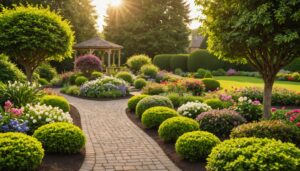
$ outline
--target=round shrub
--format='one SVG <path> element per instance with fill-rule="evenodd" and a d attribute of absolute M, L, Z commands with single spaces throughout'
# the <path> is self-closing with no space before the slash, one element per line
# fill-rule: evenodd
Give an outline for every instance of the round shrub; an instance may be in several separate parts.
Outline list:
<path fill-rule="evenodd" d="M 132 84 L 134 79 L 132 74 L 128 72 L 124 71 L 120 72 L 119 71 L 116 75 L 116 78 L 122 79 L 123 80 L 131 84 Z"/>
<path fill-rule="evenodd" d="M 134 72 L 138 72 L 141 68 L 144 65 L 151 64 L 151 58 L 146 55 L 136 55 L 131 57 L 127 60 L 127 64 L 131 70 L 132 69 Z"/>
<path fill-rule="evenodd" d="M 0 170 L 36 170 L 41 163 L 44 156 L 44 151 L 42 147 L 42 144 L 34 138 L 24 134 L 20 133 L 0 133 Z"/>
<path fill-rule="evenodd" d="M 47 106 L 57 107 L 61 109 L 65 112 L 69 112 L 70 110 L 70 106 L 67 100 L 67 99 L 62 96 L 52 95 L 48 95 L 44 96 L 41 100 L 41 103 L 44 104 L 49 105 Z"/>
<path fill-rule="evenodd" d="M 76 153 L 78 152 L 84 147 L 85 143 L 85 137 L 82 130 L 78 127 L 72 124 L 68 123 L 56 122 L 58 123 L 53 123 L 45 125 L 39 128 L 34 132 L 33 137 L 37 138 L 42 144 L 46 152 L 55 153 Z"/>
<path fill-rule="evenodd" d="M 79 72 L 73 72 L 75 73 L 71 72 L 70 71 L 70 75 L 68 79 L 67 77 L 65 82 L 68 83 L 68 82 L 73 85 L 76 84 L 75 82 L 77 78 L 77 77 L 82 76 L 84 76 L 83 73 Z"/>
<path fill-rule="evenodd" d="M 148 97 L 148 95 L 143 95 L 144 94 L 140 95 L 136 95 L 132 97 L 128 100 L 128 104 L 126 105 L 128 105 L 128 109 L 131 111 L 135 111 L 137 105 L 139 101 L 146 97 Z"/>
<path fill-rule="evenodd" d="M 78 86 L 80 86 L 87 82 L 88 82 L 88 78 L 87 78 L 84 76 L 80 76 L 75 79 L 75 84 Z"/>
<path fill-rule="evenodd" d="M 37 68 L 35 72 L 41 77 L 39 78 L 43 78 L 47 80 L 47 81 L 51 81 L 56 75 L 57 77 L 57 72 L 55 68 L 54 68 L 49 64 L 43 64 L 41 65 Z"/>
<path fill-rule="evenodd" d="M 136 107 L 136 116 L 140 118 L 144 112 L 148 109 L 152 107 L 159 106 L 163 106 L 171 108 L 173 108 L 173 104 L 172 104 L 171 100 L 166 97 L 162 96 L 158 96 L 157 95 L 153 96 L 150 96 L 146 97 L 139 101 Z"/>
<path fill-rule="evenodd" d="M 279 141 L 269 139 L 255 138 L 238 138 L 234 139 L 226 140 L 218 145 L 212 149 L 212 151 L 207 160 L 208 162 L 206 168 L 211 171 L 239 170 L 248 171 L 280 171 L 284 170 L 293 171 L 299 171 L 300 149 L 293 144 L 289 143 L 283 143 Z"/>
<path fill-rule="evenodd" d="M 230 135 L 231 138 L 251 137 L 264 138 L 268 138 L 273 139 L 280 140 L 284 142 L 291 142 L 300 145 L 300 131 L 295 127 L 291 125 L 289 125 L 284 122 L 280 120 L 274 120 L 270 121 L 263 121 L 251 123 L 244 124 L 237 127 L 233 129 Z"/>
<path fill-rule="evenodd" d="M 14 64 L 10 62 L 6 59 L 0 59 L 0 81 L 4 83 L 7 83 L 9 81 L 21 81 L 26 79 L 26 77 L 21 70 L 17 68 Z M 0 53 L 0 57 L 5 55 L 1 55 Z M 3 57 L 1 58 L 5 58 L 7 57 Z"/>
<path fill-rule="evenodd" d="M 236 112 L 233 110 L 225 109 L 221 109 L 223 110 L 213 110 L 206 112 L 200 114 L 196 119 L 200 124 L 200 128 L 201 130 L 210 132 L 220 137 L 224 138 L 228 137 L 230 133 L 233 128 L 246 122 L 246 120 Z"/>
<path fill-rule="evenodd" d="M 146 80 L 142 78 L 138 78 L 140 79 L 136 79 L 134 82 L 134 86 L 136 89 L 140 89 L 144 88 L 147 84 Z"/>
<path fill-rule="evenodd" d="M 82 56 L 78 57 L 75 61 L 75 68 L 77 71 L 81 71 L 83 73 L 87 76 L 91 76 L 89 75 L 94 71 L 101 71 L 102 69 L 101 62 L 99 58 L 99 57 L 96 56 L 91 54 L 89 54 Z"/>
<path fill-rule="evenodd" d="M 186 72 L 187 70 L 187 62 L 189 55 L 190 54 L 177 54 L 173 56 L 170 61 L 170 66 L 172 71 L 173 71 L 178 68 L 179 68 Z"/>
<path fill-rule="evenodd" d="M 155 65 L 149 64 L 150 65 L 146 65 L 142 66 L 141 71 L 143 75 L 151 78 L 155 78 L 159 70 Z"/>
<path fill-rule="evenodd" d="M 204 78 L 204 77 L 207 72 L 207 70 L 201 68 L 200 67 L 194 75 L 195 78 L 202 78 L 200 79 Z"/>
<path fill-rule="evenodd" d="M 211 72 L 209 71 L 207 71 L 204 76 L 204 78 L 213 78 L 213 76 Z"/>
<path fill-rule="evenodd" d="M 42 78 L 40 78 L 39 80 L 38 78 L 38 83 L 43 86 L 49 85 L 49 83 L 46 79 Z"/>
<path fill-rule="evenodd" d="M 223 109 L 224 107 L 224 105 L 222 101 L 218 99 L 207 99 L 209 100 L 205 100 L 204 103 L 205 103 L 211 107 L 213 109 Z"/>
<path fill-rule="evenodd" d="M 199 124 L 193 119 L 188 118 L 184 117 L 174 117 L 166 120 L 159 126 L 158 133 L 160 138 L 165 141 L 169 142 L 173 142 L 177 140 L 178 138 L 178 137 L 187 132 L 195 131 L 199 130 Z"/>
<path fill-rule="evenodd" d="M 162 70 L 165 70 L 170 71 L 171 69 L 170 65 L 171 57 L 172 59 L 174 55 L 172 54 L 162 54 L 160 55 L 156 55 L 153 59 L 153 64 Z"/>
<path fill-rule="evenodd" d="M 92 72 L 91 77 L 93 79 L 95 79 L 103 77 L 103 73 L 97 71 L 93 71 L 95 72 Z"/>
<path fill-rule="evenodd" d="M 169 107 L 163 107 L 159 106 L 157 107 L 153 107 L 146 110 L 142 115 L 142 116 L 141 120 L 143 125 L 147 128 L 156 128 L 164 121 L 169 118 L 179 116 L 177 112 L 173 109 L 167 108 Z"/>
<path fill-rule="evenodd" d="M 205 78 L 207 79 L 203 79 L 202 82 L 203 82 L 205 86 L 205 90 L 208 91 L 214 91 L 219 89 L 220 87 L 220 82 L 216 80 L 209 78 Z"/>
<path fill-rule="evenodd" d="M 239 101 L 237 105 L 236 111 L 248 121 L 248 122 L 257 121 L 261 119 L 263 114 L 262 104 L 258 101 L 257 100 L 253 101 L 250 99 L 246 97 L 241 97 L 237 100 Z"/>
<path fill-rule="evenodd" d="M 177 155 L 178 154 L 184 158 L 190 161 L 192 161 L 205 160 L 211 152 L 212 148 L 214 147 L 221 142 L 218 137 L 217 137 L 211 133 L 203 131 L 192 131 L 194 132 L 189 132 L 184 134 L 180 136 L 176 142 L 175 147 Z"/>
<path fill-rule="evenodd" d="M 225 76 L 226 75 L 226 71 L 222 68 L 217 70 L 212 71 L 212 75 L 215 76 Z"/>

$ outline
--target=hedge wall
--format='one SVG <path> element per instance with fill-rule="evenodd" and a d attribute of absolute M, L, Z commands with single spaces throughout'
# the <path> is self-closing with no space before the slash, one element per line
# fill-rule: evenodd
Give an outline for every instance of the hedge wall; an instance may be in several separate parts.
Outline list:
<path fill-rule="evenodd" d="M 160 68 L 161 70 L 165 70 L 170 71 L 171 67 L 170 66 L 170 62 L 171 58 L 175 55 L 173 54 L 159 54 L 161 55 L 156 55 L 153 60 L 153 64 Z"/>
<path fill-rule="evenodd" d="M 170 63 L 171 70 L 173 71 L 178 68 L 182 69 L 183 71 L 187 71 L 187 63 L 189 55 L 190 54 L 177 54 L 179 55 L 175 55 L 171 58 Z"/>

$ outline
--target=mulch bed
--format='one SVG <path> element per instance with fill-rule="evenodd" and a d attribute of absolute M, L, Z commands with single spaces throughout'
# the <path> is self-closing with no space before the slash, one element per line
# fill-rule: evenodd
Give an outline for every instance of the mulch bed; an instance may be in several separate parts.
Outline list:
<path fill-rule="evenodd" d="M 190 162 L 181 158 L 180 156 L 176 154 L 175 149 L 175 144 L 173 143 L 166 143 L 161 140 L 158 135 L 157 130 L 158 129 L 145 129 L 141 122 L 135 115 L 132 111 L 131 113 L 127 108 L 126 113 L 127 115 L 130 120 L 137 126 L 141 129 L 149 136 L 154 140 L 156 141 L 156 142 L 170 159 L 172 160 L 174 164 L 182 170 L 185 171 L 206 171 L 205 167 L 206 163 L 204 162 Z"/>
<path fill-rule="evenodd" d="M 102 101 L 111 101 L 116 100 L 127 99 L 133 96 L 134 95 L 130 94 L 126 96 L 122 97 L 110 98 L 93 98 L 81 96 L 74 95 L 61 92 L 59 93 L 74 97 L 83 99 L 87 100 Z"/>
<path fill-rule="evenodd" d="M 80 153 L 76 154 L 68 154 L 70 155 L 64 154 L 45 154 L 42 164 L 38 170 L 41 171 L 76 171 L 80 169 L 85 157 L 85 149 L 82 149 Z M 81 122 L 80 115 L 77 109 L 73 106 L 71 106 L 70 114 L 73 119 L 73 123 L 81 128 Z"/>

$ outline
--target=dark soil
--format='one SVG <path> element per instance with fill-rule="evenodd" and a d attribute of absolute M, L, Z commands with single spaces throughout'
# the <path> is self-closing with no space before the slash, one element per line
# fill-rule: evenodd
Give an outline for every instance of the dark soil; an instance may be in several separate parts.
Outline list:
<path fill-rule="evenodd" d="M 42 164 L 38 170 L 41 171 L 77 171 L 80 169 L 85 157 L 85 149 L 82 149 L 80 153 L 76 154 L 68 154 L 70 155 L 62 154 L 45 154 Z M 77 109 L 73 106 L 71 106 L 70 114 L 73 119 L 73 123 L 81 128 L 81 122 L 80 115 Z"/>
<path fill-rule="evenodd" d="M 80 96 L 75 95 L 71 94 L 66 94 L 68 93 L 59 92 L 62 94 L 63 94 L 74 97 L 83 99 L 87 100 L 102 101 L 110 101 L 123 99 L 127 99 L 133 96 L 132 94 L 127 95 L 122 97 L 110 98 L 95 98 Z"/>
<path fill-rule="evenodd" d="M 158 135 L 157 130 L 158 129 L 145 129 L 145 128 L 140 121 L 135 115 L 132 111 L 131 113 L 127 108 L 126 114 L 127 113 L 128 118 L 136 125 L 152 138 L 152 139 L 156 141 L 157 143 L 162 149 L 165 153 L 175 164 L 178 167 L 182 170 L 185 171 L 206 171 L 205 167 L 206 163 L 204 162 L 190 162 L 181 158 L 180 156 L 176 154 L 175 149 L 175 144 L 173 143 L 166 143 L 161 140 Z"/>

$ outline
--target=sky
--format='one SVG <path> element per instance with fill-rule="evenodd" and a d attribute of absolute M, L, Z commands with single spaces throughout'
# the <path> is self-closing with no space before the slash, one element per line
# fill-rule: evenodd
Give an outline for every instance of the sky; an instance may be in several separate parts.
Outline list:
<path fill-rule="evenodd" d="M 106 14 L 106 10 L 109 5 L 110 4 L 118 6 L 118 5 L 122 5 L 121 0 L 92 0 L 92 1 L 96 8 L 98 16 L 98 20 L 97 22 L 98 28 L 101 32 L 103 30 L 104 18 L 104 17 Z M 199 15 L 199 10 L 197 10 L 197 8 L 194 4 L 194 0 L 186 0 L 190 5 L 190 10 L 191 10 L 190 14 L 190 18 L 193 19 L 197 18 Z M 194 20 L 190 23 L 189 27 L 192 29 L 198 28 L 200 26 L 199 22 Z"/>

